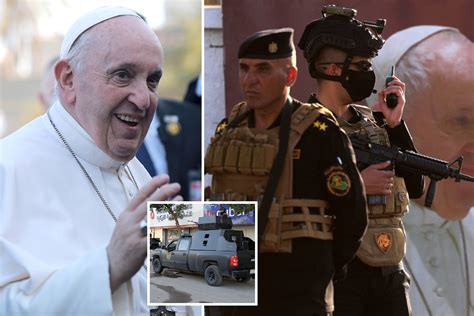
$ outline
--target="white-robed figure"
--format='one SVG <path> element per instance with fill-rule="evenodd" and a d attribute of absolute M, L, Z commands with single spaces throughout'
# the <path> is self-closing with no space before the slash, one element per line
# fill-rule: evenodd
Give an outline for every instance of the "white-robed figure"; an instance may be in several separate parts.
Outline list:
<path fill-rule="evenodd" d="M 0 315 L 135 315 L 146 311 L 146 275 L 143 267 L 146 255 L 146 238 L 141 229 L 146 213 L 146 200 L 167 200 L 179 192 L 179 184 L 167 184 L 168 176 L 151 178 L 134 156 L 147 131 L 157 105 L 157 88 L 162 74 L 163 54 L 159 40 L 140 15 L 128 9 L 117 7 L 102 7 L 79 18 L 67 32 L 61 48 L 60 58 L 53 67 L 57 83 L 58 99 L 46 114 L 36 119 L 0 142 Z"/>
<path fill-rule="evenodd" d="M 378 79 L 375 88 L 380 89 L 385 84 L 384 80 L 392 65 L 396 65 L 398 77 L 407 84 L 406 103 L 404 118 L 411 131 L 416 147 L 420 153 L 451 162 L 460 156 L 464 156 L 463 173 L 474 175 L 474 98 L 472 66 L 474 62 L 474 44 L 458 30 L 450 27 L 424 25 L 409 28 L 396 33 L 389 37 L 373 63 Z M 405 266 L 411 277 L 410 296 L 414 315 L 445 316 L 465 316 L 474 315 L 474 212 L 474 183 L 450 179 L 438 182 L 432 208 L 424 207 L 424 197 L 418 200 L 411 200 L 410 213 L 405 216 L 405 226 L 407 234 L 407 254 L 405 260 Z M 369 104 L 375 101 L 369 99 Z"/>

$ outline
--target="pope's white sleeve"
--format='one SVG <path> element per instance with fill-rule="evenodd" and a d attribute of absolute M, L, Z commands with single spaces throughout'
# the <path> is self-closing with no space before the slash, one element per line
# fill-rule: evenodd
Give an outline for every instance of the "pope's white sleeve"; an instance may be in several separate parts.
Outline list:
<path fill-rule="evenodd" d="M 60 268 L 55 268 L 45 265 L 39 260 L 29 255 L 6 240 L 0 237 L 0 315 L 112 315 L 112 298 L 109 279 L 108 259 L 105 247 L 100 248 L 81 257 L 67 266 Z"/>

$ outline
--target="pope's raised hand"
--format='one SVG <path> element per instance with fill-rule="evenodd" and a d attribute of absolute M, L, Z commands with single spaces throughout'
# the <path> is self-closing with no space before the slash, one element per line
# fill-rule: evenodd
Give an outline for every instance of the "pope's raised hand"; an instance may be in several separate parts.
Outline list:
<path fill-rule="evenodd" d="M 137 193 L 126 208 L 118 218 L 117 222 L 107 249 L 107 253 L 109 264 L 110 285 L 112 293 L 124 282 L 130 279 L 140 268 L 143 264 L 147 253 L 147 238 L 141 232 L 140 223 L 146 216 L 147 201 L 159 201 L 171 199 L 177 201 L 182 200 L 181 196 L 175 196 L 180 190 L 180 185 L 176 183 L 169 184 L 169 178 L 166 174 L 155 177 L 141 189 Z"/>

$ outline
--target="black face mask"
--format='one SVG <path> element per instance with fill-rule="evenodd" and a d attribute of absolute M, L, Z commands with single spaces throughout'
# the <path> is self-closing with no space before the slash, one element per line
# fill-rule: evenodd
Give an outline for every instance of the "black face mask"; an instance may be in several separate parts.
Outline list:
<path fill-rule="evenodd" d="M 356 71 L 348 69 L 347 68 L 344 78 L 340 78 L 343 80 L 340 80 L 342 85 L 346 90 L 354 103 L 363 100 L 371 95 L 374 87 L 376 78 L 375 77 L 374 71 Z"/>

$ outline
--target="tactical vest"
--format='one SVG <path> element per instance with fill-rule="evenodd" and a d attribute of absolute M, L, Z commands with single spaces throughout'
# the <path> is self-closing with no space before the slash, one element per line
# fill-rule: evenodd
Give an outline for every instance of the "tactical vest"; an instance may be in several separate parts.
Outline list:
<path fill-rule="evenodd" d="M 399 264 L 405 255 L 406 251 L 406 236 L 401 218 L 408 210 L 409 198 L 404 179 L 400 177 L 395 177 L 391 195 L 374 196 L 368 195 L 367 198 L 369 223 L 367 231 L 363 238 L 362 243 L 357 253 L 358 258 L 363 262 L 371 266 L 379 267 L 384 266 L 391 266 Z M 359 122 L 352 124 L 340 119 L 338 121 L 342 129 L 349 135 L 357 134 L 360 137 L 385 146 L 390 146 L 388 135 L 385 129 L 378 126 L 370 109 L 364 106 L 351 105 L 361 113 L 363 117 Z"/>
<path fill-rule="evenodd" d="M 212 174 L 212 185 L 210 199 L 214 201 L 257 201 L 261 202 L 270 172 L 278 150 L 279 142 L 278 136 L 279 128 L 274 128 L 262 131 L 248 127 L 248 123 L 245 119 L 234 128 L 224 128 L 222 132 L 218 132 L 212 139 L 205 156 L 205 172 Z M 289 143 L 282 172 L 273 201 L 269 210 L 267 223 L 259 247 L 259 252 L 275 252 L 292 253 L 292 239 L 306 237 L 327 240 L 333 239 L 332 230 L 333 218 L 325 213 L 329 206 L 327 201 L 315 199 L 292 199 L 293 179 L 293 171 L 292 154 L 295 147 L 304 132 L 321 114 L 332 115 L 328 110 L 317 104 L 302 104 L 293 113 L 291 117 Z M 246 102 L 237 104 L 233 109 L 227 121 L 232 122 L 236 117 L 247 111 Z M 309 210 L 318 210 L 319 214 L 315 214 Z M 302 212 L 293 212 L 297 208 Z"/>

